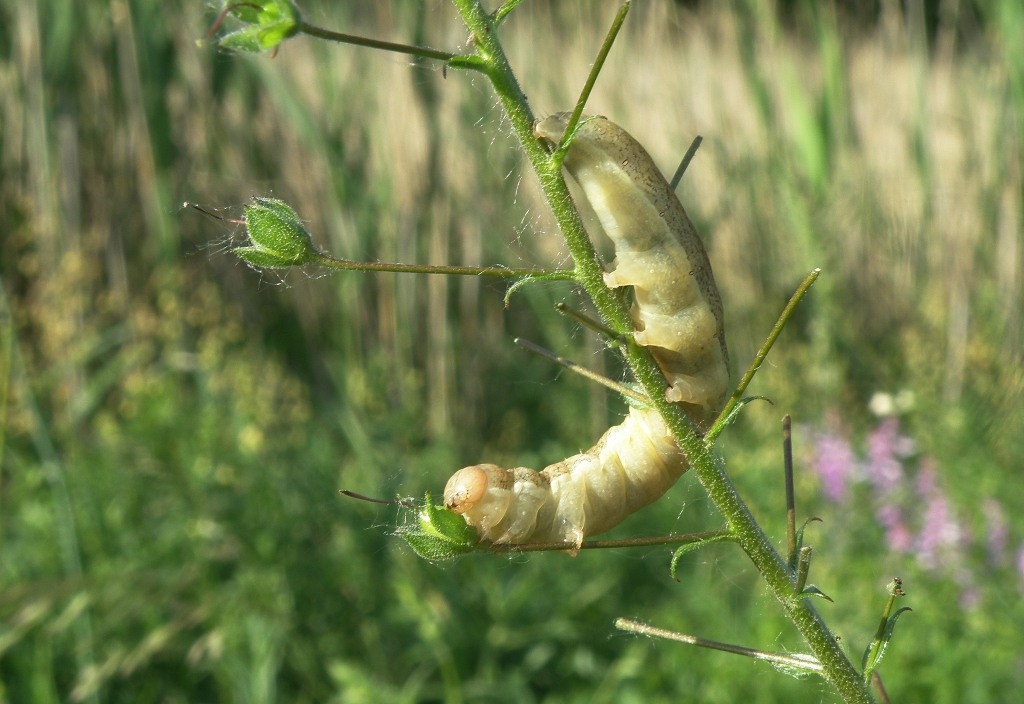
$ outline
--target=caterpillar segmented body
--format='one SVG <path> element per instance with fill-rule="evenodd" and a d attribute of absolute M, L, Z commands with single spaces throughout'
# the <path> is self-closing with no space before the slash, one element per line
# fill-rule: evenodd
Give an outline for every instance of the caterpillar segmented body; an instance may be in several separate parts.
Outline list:
<path fill-rule="evenodd" d="M 677 197 L 644 148 L 624 130 L 603 117 L 584 118 L 563 164 L 579 185 L 615 248 L 616 258 L 604 280 L 609 287 L 633 286 L 635 300 L 632 315 L 636 326 L 635 341 L 650 348 L 670 383 L 666 399 L 684 403 L 698 422 L 709 422 L 717 412 L 728 388 L 728 359 L 721 302 L 705 247 Z M 562 137 L 569 115 L 561 112 L 542 121 L 534 128 L 537 135 L 556 143 Z"/>
<path fill-rule="evenodd" d="M 728 390 L 728 355 L 724 335 L 722 306 L 704 246 L 675 194 L 643 147 L 624 130 L 601 116 L 583 119 L 563 162 L 615 246 L 616 257 L 604 279 L 609 287 L 633 286 L 635 341 L 649 348 L 668 380 L 667 400 L 681 403 L 700 427 L 713 420 Z M 504 469 L 487 463 L 464 468 L 453 474 L 444 491 L 444 506 L 462 515 L 479 532 L 481 539 L 497 543 L 564 542 L 579 546 L 584 537 L 608 530 L 667 491 L 689 466 L 657 411 L 632 409 L 622 423 L 608 430 L 592 449 L 549 466 L 540 472 L 524 468 Z M 559 113 L 537 123 L 534 135 L 553 144 L 559 144 L 570 113 Z"/>
<path fill-rule="evenodd" d="M 444 493 L 446 506 L 459 513 L 478 530 L 482 539 L 497 543 L 566 542 L 578 546 L 585 536 L 600 533 L 617 525 L 623 518 L 661 496 L 688 467 L 685 457 L 676 444 L 657 411 L 631 409 L 625 420 L 607 431 L 592 449 L 549 466 L 540 472 L 525 468 L 504 469 L 490 463 L 463 468 L 451 476 Z"/>

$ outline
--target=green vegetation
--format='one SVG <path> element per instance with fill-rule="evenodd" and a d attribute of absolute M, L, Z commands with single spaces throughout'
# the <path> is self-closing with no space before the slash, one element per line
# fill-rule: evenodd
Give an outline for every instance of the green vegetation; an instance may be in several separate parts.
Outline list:
<path fill-rule="evenodd" d="M 588 445 L 622 410 L 605 392 L 515 348 L 511 337 L 525 336 L 615 377 L 620 373 L 592 335 L 552 311 L 558 300 L 582 307 L 580 294 L 564 281 L 526 287 L 503 309 L 504 284 L 477 277 L 252 272 L 226 251 L 245 244 L 236 219 L 254 194 L 294 206 L 317 248 L 352 260 L 552 268 L 567 264 L 555 228 L 485 81 L 427 62 L 297 37 L 272 58 L 221 54 L 193 43 L 214 19 L 199 3 L 30 1 L 0 6 L 0 277 L 0 547 L 0 702 L 553 701 L 817 701 L 830 695 L 818 682 L 795 680 L 738 657 L 616 633 L 617 616 L 770 651 L 804 651 L 745 557 L 727 543 L 688 554 L 668 577 L 671 548 L 462 558 L 439 568 L 420 560 L 391 532 L 415 514 L 339 498 L 339 487 L 385 497 L 438 492 L 453 469 L 481 459 L 536 467 Z M 1011 489 L 1024 459 L 1024 59 L 1024 14 L 1015 0 L 976 2 L 934 21 L 886 7 L 878 18 L 846 18 L 815 3 L 789 3 L 782 15 L 758 1 L 689 7 L 638 2 L 609 57 L 589 105 L 633 132 L 669 174 L 697 132 L 705 138 L 681 185 L 682 200 L 706 238 L 725 305 L 734 372 L 741 373 L 793 289 L 813 266 L 824 272 L 750 388 L 777 405 L 752 404 L 718 442 L 726 468 L 773 536 L 785 535 L 778 417 L 795 416 L 798 510 L 822 517 L 804 535 L 816 551 L 809 579 L 836 601 L 817 603 L 856 661 L 874 636 L 893 574 L 902 577 L 909 605 L 880 670 L 893 701 L 978 702 L 1012 698 L 1021 688 L 1023 495 Z M 527 2 L 507 17 L 501 38 L 537 113 L 570 108 L 617 5 Z M 341 31 L 453 50 L 467 38 L 453 9 L 442 3 L 309 4 L 310 19 Z M 720 528 L 692 476 L 609 538 Z M 183 199 L 222 209 L 225 222 L 179 207 Z"/>

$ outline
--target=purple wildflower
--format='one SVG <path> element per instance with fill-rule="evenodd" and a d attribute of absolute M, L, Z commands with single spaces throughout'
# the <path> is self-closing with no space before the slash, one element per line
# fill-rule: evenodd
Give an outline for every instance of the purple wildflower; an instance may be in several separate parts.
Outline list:
<path fill-rule="evenodd" d="M 915 485 L 916 491 L 919 497 L 926 499 L 936 494 L 941 493 L 938 487 L 938 476 L 934 461 L 929 459 L 922 463 L 922 465 L 916 477 Z"/>
<path fill-rule="evenodd" d="M 950 567 L 949 562 L 958 552 L 957 548 L 963 543 L 964 533 L 960 523 L 953 515 L 947 497 L 936 490 L 927 500 L 921 530 L 918 536 L 918 561 L 928 569 L 946 568 Z"/>
<path fill-rule="evenodd" d="M 839 503 L 845 500 L 852 479 L 858 471 L 858 464 L 852 447 L 849 441 L 835 429 L 838 423 L 829 422 L 833 429 L 818 434 L 814 444 L 811 467 L 821 480 L 824 494 L 829 501 Z"/>
<path fill-rule="evenodd" d="M 906 553 L 910 551 L 913 545 L 913 537 L 911 532 L 903 518 L 900 506 L 894 503 L 887 503 L 879 506 L 876 512 L 876 516 L 881 525 L 885 528 L 890 550 L 901 553 Z"/>
<path fill-rule="evenodd" d="M 890 417 L 883 420 L 868 437 L 868 460 L 866 470 L 868 478 L 883 496 L 900 485 L 904 476 L 902 461 L 913 452 L 913 442 L 906 436 L 900 433 L 898 417 Z"/>

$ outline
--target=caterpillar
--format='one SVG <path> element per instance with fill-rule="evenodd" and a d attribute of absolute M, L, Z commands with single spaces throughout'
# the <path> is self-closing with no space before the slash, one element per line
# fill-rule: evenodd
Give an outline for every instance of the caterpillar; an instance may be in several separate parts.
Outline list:
<path fill-rule="evenodd" d="M 700 425 L 711 421 L 718 410 L 728 386 L 728 354 L 725 339 L 722 305 L 705 248 L 681 203 L 645 149 L 623 129 L 603 117 L 583 118 L 563 164 L 579 185 L 603 229 L 614 245 L 616 257 L 604 278 L 609 287 L 633 286 L 634 302 L 632 312 L 637 343 L 648 346 L 670 384 L 665 396 L 669 401 L 682 402 Z M 564 132 L 570 114 L 561 112 L 544 120 L 535 127 L 535 134 L 556 144 Z"/>
<path fill-rule="evenodd" d="M 632 318 L 636 343 L 648 347 L 667 378 L 666 400 L 680 402 L 699 426 L 706 427 L 718 412 L 728 388 L 728 354 L 724 334 L 722 305 L 705 248 L 677 197 L 645 149 L 623 129 L 602 116 L 582 119 L 565 157 L 564 168 L 577 184 L 615 249 L 615 257 L 604 277 L 609 288 L 633 286 Z M 482 540 L 498 543 L 565 542 L 578 548 L 584 538 L 607 530 L 666 492 L 689 466 L 657 410 L 632 408 L 622 423 L 609 429 L 592 449 L 556 463 L 539 472 L 525 468 L 504 469 L 490 463 L 459 469 L 449 480 L 444 490 L 444 505 L 476 528 Z M 534 136 L 556 146 L 565 133 L 570 113 L 557 113 L 535 124 Z"/>

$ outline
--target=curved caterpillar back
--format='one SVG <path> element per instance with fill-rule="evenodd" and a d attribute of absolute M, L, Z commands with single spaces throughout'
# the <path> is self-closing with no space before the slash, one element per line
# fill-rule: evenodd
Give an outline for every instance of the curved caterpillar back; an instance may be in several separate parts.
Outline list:
<path fill-rule="evenodd" d="M 601 116 L 582 120 L 563 165 L 579 186 L 615 248 L 616 257 L 604 279 L 609 287 L 633 286 L 632 312 L 636 342 L 649 348 L 668 380 L 667 400 L 683 403 L 689 415 L 703 428 L 714 419 L 728 390 L 728 359 L 721 302 L 706 251 L 679 200 L 643 147 L 621 128 Z M 445 506 L 461 515 L 488 541 L 500 543 L 564 542 L 579 546 L 584 537 L 609 530 L 631 513 L 660 497 L 689 466 L 657 411 L 631 409 L 623 423 L 608 430 L 593 448 L 536 472 L 525 468 L 505 469 L 487 463 L 464 468 L 453 474 L 444 491 Z M 556 145 L 566 129 L 569 113 L 559 113 L 537 123 L 534 135 Z"/>
<path fill-rule="evenodd" d="M 728 389 L 728 358 L 721 301 L 705 247 L 677 197 L 644 148 L 622 128 L 600 116 L 583 119 L 564 161 L 565 168 L 581 188 L 609 238 L 613 241 L 616 257 L 604 279 L 609 287 L 633 286 L 634 300 L 632 315 L 636 328 L 635 339 L 640 345 L 649 346 L 669 382 L 666 399 L 686 404 L 688 412 L 702 425 L 710 422 L 718 412 Z M 540 122 L 534 130 L 537 135 L 557 144 L 564 132 L 569 114 L 559 113 Z"/>

